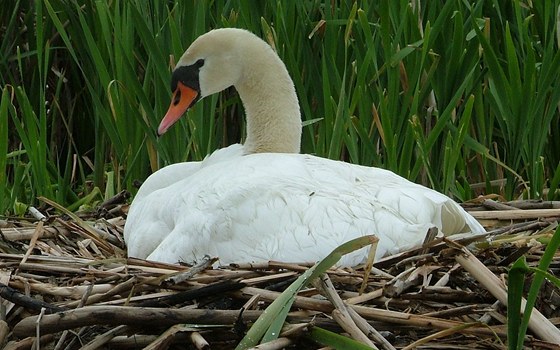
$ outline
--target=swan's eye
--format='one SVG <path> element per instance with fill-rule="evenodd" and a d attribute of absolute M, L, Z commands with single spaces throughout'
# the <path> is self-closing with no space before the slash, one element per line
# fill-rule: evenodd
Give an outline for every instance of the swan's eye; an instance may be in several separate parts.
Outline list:
<path fill-rule="evenodd" d="M 204 64 L 204 59 L 200 59 L 196 61 L 194 65 L 195 67 L 199 68 L 203 66 Z"/>

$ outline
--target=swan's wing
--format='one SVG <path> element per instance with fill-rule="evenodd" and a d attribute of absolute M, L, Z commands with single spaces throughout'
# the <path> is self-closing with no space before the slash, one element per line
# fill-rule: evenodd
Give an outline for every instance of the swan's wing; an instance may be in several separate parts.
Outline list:
<path fill-rule="evenodd" d="M 183 191 L 183 187 L 188 187 L 189 179 L 204 167 L 211 166 L 224 161 L 230 161 L 236 157 L 240 157 L 243 153 L 243 145 L 235 144 L 226 148 L 220 149 L 208 156 L 201 162 L 188 162 L 172 164 L 163 168 L 149 176 L 142 185 L 135 197 L 129 211 L 124 230 L 124 236 L 127 246 L 129 256 L 145 258 L 167 237 L 175 225 L 176 219 L 173 215 L 174 211 L 169 209 L 170 198 L 175 197 Z"/>
<path fill-rule="evenodd" d="M 255 154 L 204 168 L 183 184 L 177 184 L 168 190 L 168 211 L 160 211 L 158 215 L 168 223 L 171 232 L 150 255 L 149 259 L 172 262 L 198 260 L 205 254 L 220 256 L 222 262 L 274 260 L 295 261 L 312 261 L 321 259 L 337 246 L 353 238 L 368 234 L 379 235 L 378 257 L 412 247 L 421 243 L 427 230 L 434 225 L 446 229 L 444 222 L 452 222 L 450 234 L 465 230 L 465 213 L 457 204 L 441 194 L 410 182 L 388 171 L 364 167 L 303 155 Z M 362 251 L 347 256 L 341 265 L 355 265 L 362 261 L 366 253 Z"/>

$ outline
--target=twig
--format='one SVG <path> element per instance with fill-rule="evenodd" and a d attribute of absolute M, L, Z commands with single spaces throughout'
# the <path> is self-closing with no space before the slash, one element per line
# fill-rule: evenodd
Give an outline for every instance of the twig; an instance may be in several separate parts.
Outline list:
<path fill-rule="evenodd" d="M 167 286 L 171 284 L 178 284 L 182 282 L 191 278 L 197 274 L 207 269 L 212 266 L 212 264 L 218 260 L 218 258 L 212 258 L 206 254 L 200 262 L 192 267 L 187 271 L 177 273 L 177 274 L 172 276 L 164 281 L 164 286 Z"/>

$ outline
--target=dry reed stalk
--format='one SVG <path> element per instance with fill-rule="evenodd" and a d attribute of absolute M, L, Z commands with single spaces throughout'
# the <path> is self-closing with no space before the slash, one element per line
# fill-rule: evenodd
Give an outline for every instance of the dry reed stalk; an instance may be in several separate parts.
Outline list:
<path fill-rule="evenodd" d="M 346 306 L 338 294 L 334 286 L 330 280 L 328 274 L 323 274 L 315 283 L 322 292 L 333 305 L 336 308 L 332 311 L 332 315 L 335 321 L 354 339 L 373 348 L 377 349 L 374 344 L 362 331 L 355 323 L 349 313 Z"/>
<path fill-rule="evenodd" d="M 477 258 L 469 251 L 463 247 L 458 249 L 455 258 L 462 267 L 467 271 L 485 288 L 497 299 L 503 304 L 507 306 L 507 288 L 497 276 L 493 273 Z M 529 329 L 533 332 L 540 338 L 546 341 L 560 344 L 560 330 L 555 326 L 535 308 L 532 312 L 529 322 Z M 525 310 L 526 301 L 523 297 L 521 308 Z"/>
<path fill-rule="evenodd" d="M 21 350 L 36 349 L 35 345 L 38 340 L 34 337 L 28 337 L 18 341 L 14 341 L 8 342 L 2 350 Z M 50 334 L 41 336 L 38 342 L 44 344 L 50 343 L 54 339 L 54 335 Z"/>
<path fill-rule="evenodd" d="M 301 323 L 293 324 L 285 323 L 285 324 L 282 329 L 280 335 L 280 337 L 290 337 L 292 338 L 300 335 L 308 330 L 311 324 L 309 323 Z"/>
<path fill-rule="evenodd" d="M 380 298 L 383 294 L 383 289 L 381 288 L 370 292 L 366 293 L 353 297 L 348 298 L 344 300 L 347 304 L 360 304 L 370 300 Z"/>
<path fill-rule="evenodd" d="M 161 292 L 157 292 L 143 295 L 133 296 L 128 296 L 125 298 L 116 299 L 98 303 L 95 305 L 106 306 L 120 306 L 124 305 L 127 306 L 133 302 L 141 302 L 169 296 L 175 295 L 175 292 L 171 291 L 163 291 Z"/>
<path fill-rule="evenodd" d="M 95 339 L 91 341 L 82 347 L 81 350 L 93 350 L 98 349 L 112 340 L 116 336 L 120 335 L 124 333 L 128 330 L 128 326 L 121 325 L 111 329 L 106 332 L 95 337 Z"/>
<path fill-rule="evenodd" d="M 108 342 L 108 346 L 112 349 L 122 349 L 131 348 L 133 349 L 138 348 L 144 348 L 157 339 L 158 336 L 154 335 L 134 334 L 130 336 L 116 336 Z"/>
<path fill-rule="evenodd" d="M 288 278 L 293 277 L 298 275 L 298 273 L 294 271 L 288 271 L 290 272 L 285 272 L 273 274 L 257 277 L 246 279 L 241 280 L 241 282 L 247 285 L 256 285 L 261 284 L 265 282 L 269 282 L 279 280 L 283 280 Z"/>
<path fill-rule="evenodd" d="M 294 342 L 289 338 L 281 337 L 272 341 L 258 345 L 254 347 L 249 348 L 248 350 L 280 350 L 292 344 Z"/>
<path fill-rule="evenodd" d="M 350 337 L 357 341 L 370 347 L 376 350 L 378 350 L 374 344 L 361 330 L 355 323 L 346 310 L 342 311 L 339 309 L 334 309 L 331 314 L 333 318 Z"/>
<path fill-rule="evenodd" d="M 356 312 L 354 309 L 349 307 L 347 308 L 350 315 L 354 322 L 367 337 L 377 342 L 385 350 L 396 350 L 376 329 Z"/>
<path fill-rule="evenodd" d="M 260 300 L 260 296 L 258 295 L 254 295 L 243 305 L 242 310 L 252 310 L 256 309 Z"/>
<path fill-rule="evenodd" d="M 35 227 L 11 227 L 7 228 L 2 228 L 2 235 L 5 240 L 13 242 L 16 241 L 26 241 L 31 239 L 35 233 L 36 229 Z M 67 236 L 71 234 L 70 230 L 64 227 L 60 226 L 47 226 L 43 228 L 43 233 L 41 237 L 43 239 L 55 237 L 58 235 L 65 235 Z"/>
<path fill-rule="evenodd" d="M 217 261 L 217 258 L 212 258 L 206 254 L 199 263 L 191 268 L 187 271 L 181 272 L 168 278 L 165 282 L 173 284 L 178 284 L 186 280 L 193 278 L 197 274 L 211 267 L 213 263 Z"/>
<path fill-rule="evenodd" d="M 518 210 L 520 209 L 506 204 L 504 203 L 495 201 L 491 199 L 483 199 L 481 203 L 484 207 L 493 210 Z"/>
<path fill-rule="evenodd" d="M 199 332 L 195 331 L 190 334 L 190 339 L 193 344 L 197 350 L 203 350 L 210 349 L 210 345 L 206 339 L 199 333 Z"/>
<path fill-rule="evenodd" d="M 189 332 L 194 331 L 194 329 L 185 325 L 176 324 L 170 327 L 152 342 L 143 349 L 146 350 L 152 350 L 167 349 L 177 334 L 181 332 Z"/>
<path fill-rule="evenodd" d="M 170 326 L 181 323 L 227 325 L 231 325 L 240 318 L 244 321 L 253 321 L 261 315 L 262 311 L 247 310 L 242 313 L 238 310 L 187 309 L 144 308 L 121 306 L 88 306 L 81 308 L 43 316 L 39 324 L 44 335 L 67 329 L 102 324 L 111 325 L 128 325 L 149 327 L 155 325 L 162 326 Z M 33 335 L 38 317 L 37 315 L 24 318 L 14 326 L 13 331 L 16 336 L 26 336 Z"/>
<path fill-rule="evenodd" d="M 452 328 L 440 331 L 418 340 L 402 348 L 401 350 L 411 350 L 416 348 L 431 341 L 448 336 L 455 334 L 466 329 L 470 327 L 479 327 L 482 325 L 479 323 L 466 323 L 459 326 Z"/>
<path fill-rule="evenodd" d="M 423 316 L 437 317 L 441 318 L 442 317 L 455 317 L 463 315 L 467 315 L 472 313 L 476 311 L 480 308 L 478 304 L 469 304 L 471 305 L 466 305 L 432 312 L 424 313 Z"/>
<path fill-rule="evenodd" d="M 93 293 L 86 301 L 85 305 L 89 305 L 99 303 L 112 297 L 119 294 L 125 293 L 131 290 L 138 281 L 137 277 L 134 276 L 129 279 L 115 286 L 111 284 L 112 288 L 103 293 Z M 71 302 L 65 303 L 65 307 L 71 308 L 77 305 L 77 302 Z"/>
<path fill-rule="evenodd" d="M 10 331 L 9 327 L 6 321 L 2 320 L 0 320 L 0 347 L 5 341 L 7 336 Z"/>
<path fill-rule="evenodd" d="M 89 285 L 89 287 L 86 291 L 83 296 L 79 301 L 79 304 L 76 306 L 79 308 L 83 307 L 84 305 L 87 301 L 91 293 L 93 285 Z M 55 346 L 54 350 L 60 350 L 62 347 L 64 343 L 69 332 L 68 330 L 64 330 L 56 345 Z"/>
<path fill-rule="evenodd" d="M 29 286 L 31 290 L 38 293 L 73 299 L 78 300 L 83 296 L 85 292 L 91 286 L 87 285 L 83 285 L 63 287 L 59 287 L 49 283 L 35 282 L 31 282 L 21 277 L 15 276 L 11 283 L 12 287 L 22 289 L 25 284 Z M 113 288 L 114 286 L 110 284 L 97 284 L 93 286 L 92 294 L 98 294 L 105 293 Z"/>
<path fill-rule="evenodd" d="M 40 221 L 39 221 L 35 229 L 30 241 L 29 246 L 21 261 L 21 263 L 25 263 L 31 254 L 35 246 L 37 241 L 41 236 L 43 232 L 44 221 L 42 220 Z"/>
<path fill-rule="evenodd" d="M 524 210 L 519 209 L 515 210 L 505 210 L 483 211 L 473 211 L 469 213 L 476 219 L 486 219 L 509 220 L 521 220 L 543 218 L 560 217 L 560 209 L 534 209 Z"/>

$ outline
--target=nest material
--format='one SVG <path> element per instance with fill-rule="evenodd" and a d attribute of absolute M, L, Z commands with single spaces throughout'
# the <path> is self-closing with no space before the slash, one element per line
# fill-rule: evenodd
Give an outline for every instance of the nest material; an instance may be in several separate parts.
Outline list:
<path fill-rule="evenodd" d="M 122 233 L 126 206 L 114 202 L 94 217 L 52 216 L 46 221 L 8 220 L 3 222 L 0 243 L 0 345 L 8 349 L 26 349 L 38 344 L 41 349 L 124 349 L 129 348 L 164 349 L 168 348 L 233 349 L 251 325 L 278 296 L 304 271 L 313 264 L 307 262 L 291 263 L 271 262 L 260 264 L 241 263 L 216 268 L 216 258 L 208 257 L 194 267 L 151 262 L 126 257 Z M 317 349 L 323 347 L 308 336 L 318 327 L 351 337 L 365 344 L 374 345 L 380 349 L 411 348 L 448 349 L 504 349 L 506 340 L 506 282 L 508 267 L 523 254 L 530 266 L 537 266 L 545 248 L 542 243 L 551 237 L 560 217 L 560 209 L 552 208 L 558 203 L 512 202 L 505 205 L 518 207 L 530 204 L 539 208 L 513 212 L 501 204 L 487 201 L 468 207 L 492 229 L 485 236 L 430 240 L 424 247 L 382 259 L 367 274 L 363 267 L 354 269 L 331 269 L 311 286 L 299 292 L 280 337 L 267 345 L 271 348 Z M 526 346 L 549 349 L 559 348 L 553 342 L 560 323 L 560 290 L 546 280 L 534 310 Z M 560 275 L 560 252 L 548 269 L 555 277 Z"/>

